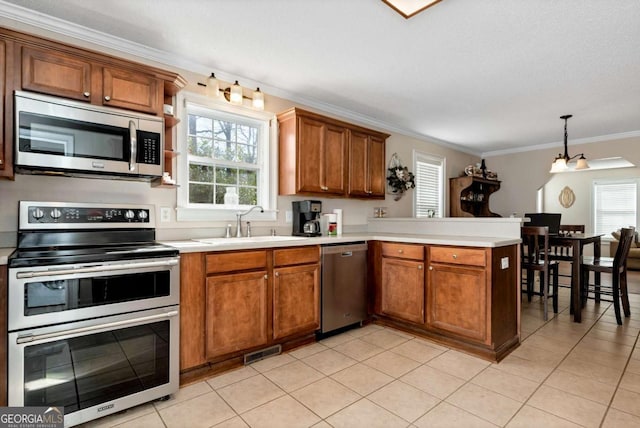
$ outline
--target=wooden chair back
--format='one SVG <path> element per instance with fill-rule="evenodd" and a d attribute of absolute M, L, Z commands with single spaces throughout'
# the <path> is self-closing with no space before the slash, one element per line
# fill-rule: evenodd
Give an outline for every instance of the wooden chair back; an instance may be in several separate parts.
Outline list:
<path fill-rule="evenodd" d="M 521 229 L 521 235 L 522 243 L 521 247 L 522 261 L 522 269 L 533 269 L 538 270 L 545 265 L 548 265 L 549 260 L 548 257 L 544 257 L 544 255 L 549 253 L 549 228 L 546 226 L 523 226 Z"/>
<path fill-rule="evenodd" d="M 635 228 L 630 227 L 628 228 L 622 228 L 621 231 L 619 244 L 613 259 L 613 268 L 614 272 L 619 270 L 621 268 L 626 266 L 627 258 L 630 251 L 631 245 L 635 238 Z"/>
<path fill-rule="evenodd" d="M 554 245 L 551 250 L 551 255 L 558 257 L 562 260 L 571 258 L 571 246 L 561 245 Z M 585 225 L 564 225 L 560 224 L 559 232 L 562 236 L 563 234 L 584 233 L 585 231 Z"/>

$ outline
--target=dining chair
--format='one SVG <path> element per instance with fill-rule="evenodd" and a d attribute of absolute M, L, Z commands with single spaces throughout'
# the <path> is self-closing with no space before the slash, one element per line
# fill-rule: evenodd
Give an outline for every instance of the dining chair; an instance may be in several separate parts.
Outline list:
<path fill-rule="evenodd" d="M 549 254 L 550 259 L 563 263 L 567 263 L 571 266 L 573 258 L 572 245 L 552 245 Z M 585 225 L 563 225 L 561 224 L 559 228 L 559 235 L 570 235 L 576 233 L 585 233 Z M 571 278 L 571 267 L 568 274 L 558 273 L 559 277 Z M 571 288 L 570 282 L 568 285 L 559 284 L 559 287 Z"/>
<path fill-rule="evenodd" d="M 548 320 L 548 299 L 552 297 L 553 309 L 554 313 L 558 313 L 558 262 L 543 256 L 549 253 L 549 228 L 545 226 L 523 226 L 521 229 L 521 267 L 526 273 L 526 290 L 521 290 L 527 294 L 529 303 L 533 294 L 542 296 L 544 312 L 544 320 Z M 534 286 L 535 272 L 539 272 L 540 292 L 534 292 Z M 552 293 L 549 295 L 549 288 L 552 288 Z"/>
<path fill-rule="evenodd" d="M 617 324 L 622 325 L 620 309 L 620 301 L 621 299 L 625 317 L 630 317 L 630 309 L 627 286 L 627 257 L 635 236 L 635 228 L 630 228 L 622 228 L 619 244 L 614 257 L 584 257 L 581 267 L 581 296 L 583 304 L 589 299 L 593 299 L 597 302 L 603 301 L 609 301 L 613 303 Z M 611 275 L 611 285 L 593 284 L 590 283 L 590 272 L 599 273 L 606 273 Z M 610 300 L 606 298 L 602 298 L 603 295 L 608 296 L 612 296 Z"/>

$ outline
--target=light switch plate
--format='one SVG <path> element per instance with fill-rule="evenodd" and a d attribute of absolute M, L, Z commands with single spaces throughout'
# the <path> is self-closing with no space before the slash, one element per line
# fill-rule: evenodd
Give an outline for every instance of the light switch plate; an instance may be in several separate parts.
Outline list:
<path fill-rule="evenodd" d="M 508 257 L 504 257 L 502 258 L 501 259 L 501 269 L 505 269 L 509 268 L 509 259 Z"/>
<path fill-rule="evenodd" d="M 170 222 L 171 220 L 171 209 L 168 207 L 161 207 L 160 210 L 160 221 L 163 222 Z"/>
<path fill-rule="evenodd" d="M 285 213 L 285 222 L 288 223 L 292 223 L 293 219 L 293 214 L 291 210 L 286 210 Z"/>

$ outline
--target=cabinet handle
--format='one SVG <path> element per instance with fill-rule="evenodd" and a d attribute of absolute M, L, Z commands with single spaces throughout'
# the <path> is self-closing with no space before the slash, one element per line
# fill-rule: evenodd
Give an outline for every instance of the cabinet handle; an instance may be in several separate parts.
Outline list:
<path fill-rule="evenodd" d="M 1 158 L 0 160 L 0 165 L 4 164 L 3 163 L 3 161 Z"/>
<path fill-rule="evenodd" d="M 418 270 L 422 270 L 423 266 L 422 265 L 418 265 Z"/>
<path fill-rule="evenodd" d="M 268 275 L 266 273 L 264 276 L 265 281 L 266 280 L 268 279 Z"/>
<path fill-rule="evenodd" d="M 105 101 L 110 101 L 111 97 L 110 96 L 106 96 L 104 97 Z"/>
<path fill-rule="evenodd" d="M 89 98 L 90 96 L 90 92 L 86 91 L 84 93 L 83 91 L 83 95 L 85 98 Z"/>
<path fill-rule="evenodd" d="M 328 190 L 328 187 L 326 186 L 321 186 L 321 190 L 326 191 Z"/>
<path fill-rule="evenodd" d="M 399 254 L 402 254 L 403 252 L 402 248 L 401 250 L 400 248 L 398 251 Z"/>
<path fill-rule="evenodd" d="M 432 271 L 433 269 L 433 267 L 431 266 L 429 266 L 429 270 Z"/>
<path fill-rule="evenodd" d="M 275 276 L 278 277 L 279 277 L 279 272 L 275 272 Z"/>
<path fill-rule="evenodd" d="M 457 255 L 455 254 L 454 253 L 452 257 L 454 258 L 452 259 L 457 259 Z"/>

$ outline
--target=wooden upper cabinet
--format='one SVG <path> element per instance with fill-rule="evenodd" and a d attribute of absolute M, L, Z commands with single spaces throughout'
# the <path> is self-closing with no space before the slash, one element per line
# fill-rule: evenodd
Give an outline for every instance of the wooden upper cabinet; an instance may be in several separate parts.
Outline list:
<path fill-rule="evenodd" d="M 358 131 L 351 131 L 349 143 L 349 196 L 357 197 L 380 198 L 384 198 L 385 190 L 385 146 L 386 136 L 382 135 L 366 133 Z"/>
<path fill-rule="evenodd" d="M 89 102 L 91 98 L 91 78 L 92 66 L 91 62 L 65 53 L 24 46 L 22 50 L 22 89 Z"/>
<path fill-rule="evenodd" d="M 161 80 L 151 75 L 110 67 L 104 67 L 102 75 L 102 94 L 103 105 L 155 114 L 161 114 L 161 108 L 163 96 L 163 84 Z"/>
<path fill-rule="evenodd" d="M 384 146 L 387 135 L 344 122 L 295 108 L 278 115 L 279 128 L 279 195 L 347 196 L 362 198 L 384 198 Z"/>
<path fill-rule="evenodd" d="M 162 113 L 162 106 L 164 94 L 164 86 L 162 80 L 150 74 L 118 67 L 108 66 L 66 53 L 53 50 L 44 50 L 28 46 L 22 46 L 22 89 L 108 106 L 158 115 Z"/>

